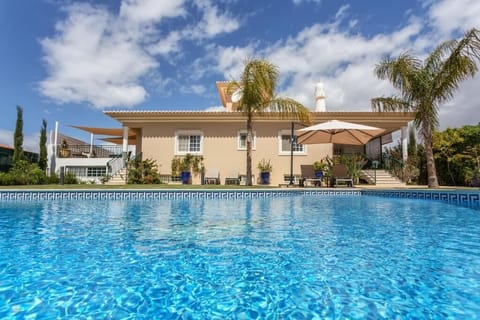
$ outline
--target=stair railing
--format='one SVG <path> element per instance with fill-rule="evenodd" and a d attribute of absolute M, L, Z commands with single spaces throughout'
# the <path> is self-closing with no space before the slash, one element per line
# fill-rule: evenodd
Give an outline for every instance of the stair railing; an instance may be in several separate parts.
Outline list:
<path fill-rule="evenodd" d="M 372 159 L 372 158 L 365 154 L 363 155 L 366 160 L 366 162 L 362 168 L 362 171 L 364 175 L 373 180 L 375 186 L 377 183 L 377 171 L 381 166 L 381 162 L 377 160 Z M 370 172 L 371 171 L 364 171 L 366 170 L 373 170 L 373 177 Z"/>
<path fill-rule="evenodd" d="M 385 169 L 397 177 L 403 182 L 405 182 L 404 179 L 403 168 L 404 170 L 404 163 L 403 161 L 393 157 L 389 157 L 388 155 L 383 157 L 383 161 Z"/>
<path fill-rule="evenodd" d="M 107 170 L 107 177 L 108 177 L 107 181 L 109 180 L 116 174 L 125 167 L 125 162 L 122 156 L 123 155 L 116 155 L 116 156 L 109 160 L 106 165 Z"/>

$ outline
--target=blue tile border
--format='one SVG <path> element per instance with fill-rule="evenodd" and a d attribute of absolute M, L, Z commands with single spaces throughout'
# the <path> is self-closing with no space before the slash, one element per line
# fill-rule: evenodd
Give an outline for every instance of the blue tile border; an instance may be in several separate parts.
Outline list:
<path fill-rule="evenodd" d="M 0 191 L 0 201 L 8 201 L 15 200 L 19 201 L 32 200 L 151 200 L 174 199 L 237 199 L 260 198 L 269 198 L 286 197 L 294 195 L 321 196 L 376 196 L 394 198 L 421 199 L 440 201 L 461 205 L 476 206 L 480 207 L 480 191 L 452 190 L 375 190 L 350 189 L 278 189 L 274 190 L 68 190 L 64 191 L 54 190 L 10 190 Z"/>
<path fill-rule="evenodd" d="M 394 198 L 420 199 L 440 201 L 465 206 L 480 207 L 480 190 L 475 191 L 459 190 L 363 190 L 361 195 L 370 196 L 374 196 Z"/>
<path fill-rule="evenodd" d="M 19 200 L 19 201 L 30 200 L 151 200 L 174 199 L 234 199 L 257 198 L 268 198 L 285 197 L 295 195 L 306 195 L 315 196 L 326 195 L 330 196 L 343 195 L 352 195 L 361 196 L 361 190 L 345 190 L 341 189 L 335 190 L 300 190 L 295 190 L 193 190 L 109 190 L 70 190 L 66 191 L 48 190 L 16 190 L 0 191 L 0 201 Z"/>

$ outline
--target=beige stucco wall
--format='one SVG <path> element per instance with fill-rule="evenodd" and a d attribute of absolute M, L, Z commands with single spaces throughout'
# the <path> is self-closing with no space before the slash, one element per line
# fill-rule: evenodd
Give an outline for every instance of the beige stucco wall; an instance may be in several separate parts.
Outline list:
<path fill-rule="evenodd" d="M 137 148 L 143 152 L 143 157 L 156 160 L 162 174 L 171 174 L 171 161 L 175 154 L 175 132 L 185 130 L 197 130 L 203 132 L 203 150 L 204 162 L 206 169 L 213 168 L 218 168 L 220 172 L 221 183 L 224 184 L 225 178 L 231 171 L 237 171 L 241 174 L 246 174 L 246 151 L 237 149 L 238 132 L 245 129 L 245 122 L 237 122 L 221 123 L 217 122 L 207 123 L 188 123 L 177 122 L 171 123 L 146 124 L 139 127 L 137 132 L 141 132 L 141 140 L 137 144 Z M 263 158 L 272 160 L 273 170 L 271 174 L 271 185 L 277 185 L 284 182 L 284 174 L 290 174 L 290 153 L 283 155 L 279 154 L 279 132 L 285 130 L 286 135 L 290 133 L 290 122 L 259 122 L 254 124 L 254 129 L 256 136 L 256 145 L 252 155 L 252 171 L 256 179 L 260 176 L 256 164 Z M 332 156 L 332 145 L 327 143 L 322 145 L 307 145 L 305 155 L 294 155 L 293 162 L 293 173 L 300 175 L 300 164 L 310 164 L 327 156 Z M 200 177 L 193 178 L 193 183 L 200 183 Z"/>

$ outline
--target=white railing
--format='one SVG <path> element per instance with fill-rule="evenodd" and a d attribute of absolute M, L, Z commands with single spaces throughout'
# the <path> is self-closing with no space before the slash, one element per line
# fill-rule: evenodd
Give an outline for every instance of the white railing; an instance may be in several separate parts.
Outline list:
<path fill-rule="evenodd" d="M 106 165 L 107 169 L 108 176 L 111 177 L 112 177 L 121 170 L 125 167 L 125 162 L 122 156 L 120 156 L 118 157 L 112 158 L 112 159 L 108 161 Z"/>

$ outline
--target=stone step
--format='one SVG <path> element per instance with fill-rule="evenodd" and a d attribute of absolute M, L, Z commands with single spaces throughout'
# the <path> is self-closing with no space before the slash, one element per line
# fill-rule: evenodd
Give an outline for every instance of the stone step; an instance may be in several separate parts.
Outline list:
<path fill-rule="evenodd" d="M 104 184 L 109 185 L 124 185 L 126 184 L 125 180 L 126 176 L 126 169 L 124 168 L 118 172 L 110 179 Z"/>
<path fill-rule="evenodd" d="M 362 170 L 361 178 L 368 181 L 371 185 L 375 184 L 376 186 L 395 187 L 403 187 L 407 185 L 401 181 L 397 178 L 391 175 L 388 171 L 382 170 Z"/>

